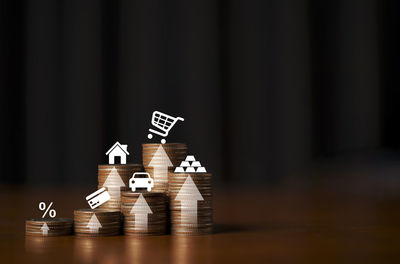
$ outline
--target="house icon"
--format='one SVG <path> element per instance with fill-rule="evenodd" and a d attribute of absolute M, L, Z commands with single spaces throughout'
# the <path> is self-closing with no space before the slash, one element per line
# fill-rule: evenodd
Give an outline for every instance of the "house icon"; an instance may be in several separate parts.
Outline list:
<path fill-rule="evenodd" d="M 118 142 L 117 142 L 106 152 L 106 156 L 107 154 L 109 158 L 109 164 L 115 164 L 115 157 L 120 157 L 120 164 L 126 164 L 126 155 L 129 155 L 129 153 L 127 150 L 127 145 L 122 145 Z"/>

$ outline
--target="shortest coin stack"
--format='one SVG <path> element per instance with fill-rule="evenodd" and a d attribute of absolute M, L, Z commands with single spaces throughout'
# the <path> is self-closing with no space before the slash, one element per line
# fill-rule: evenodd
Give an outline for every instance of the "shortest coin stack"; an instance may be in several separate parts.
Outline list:
<path fill-rule="evenodd" d="M 26 235 L 33 236 L 61 236 L 73 234 L 72 233 L 73 220 L 70 218 L 37 218 L 35 219 L 30 219 L 25 221 L 26 227 Z"/>
<path fill-rule="evenodd" d="M 164 235 L 167 231 L 167 197 L 165 193 L 161 192 L 122 192 L 121 197 L 121 210 L 124 215 L 124 234 L 129 236 L 140 235 Z"/>
<path fill-rule="evenodd" d="M 120 211 L 113 210 L 93 209 L 79 209 L 74 211 L 74 231 L 77 236 L 106 236 L 119 235 L 121 228 L 121 215 Z"/>

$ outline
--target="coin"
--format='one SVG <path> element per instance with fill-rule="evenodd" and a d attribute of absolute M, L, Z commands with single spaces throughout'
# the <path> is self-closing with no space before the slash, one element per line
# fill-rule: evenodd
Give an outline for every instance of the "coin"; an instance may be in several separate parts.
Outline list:
<path fill-rule="evenodd" d="M 37 218 L 33 219 L 29 219 L 25 221 L 25 234 L 29 236 L 59 236 L 68 235 L 72 234 L 73 219 L 69 218 Z"/>
<path fill-rule="evenodd" d="M 129 188 L 129 180 L 135 172 L 143 171 L 143 166 L 140 164 L 99 164 L 98 167 L 98 189 L 105 187 L 109 193 L 111 199 L 98 207 L 102 209 L 116 210 L 120 210 L 120 191 L 127 191 Z"/>
<path fill-rule="evenodd" d="M 104 236 L 119 235 L 121 230 L 121 215 L 120 211 L 116 210 L 94 209 L 79 209 L 74 211 L 74 230 L 76 235 L 81 236 L 91 236 L 89 237 L 98 236 Z"/>
<path fill-rule="evenodd" d="M 142 144 L 142 157 L 145 171 L 148 172 L 154 181 L 154 186 L 152 191 L 168 192 L 168 172 L 173 172 L 176 166 L 179 166 L 180 162 L 185 159 L 187 151 L 187 145 L 184 143 L 168 143 L 164 144 Z M 165 160 L 164 153 L 167 154 L 168 158 L 171 163 L 169 164 L 167 160 Z M 168 166 L 168 165 L 172 164 L 172 166 Z"/>
<path fill-rule="evenodd" d="M 121 192 L 121 202 L 122 200 L 121 211 L 124 216 L 124 234 L 129 236 L 148 235 L 164 235 L 167 231 L 167 221 L 168 219 L 167 214 L 168 210 L 166 193 L 162 192 L 134 192 Z"/>
<path fill-rule="evenodd" d="M 178 173 L 170 172 L 168 189 L 170 209 L 171 233 L 175 235 L 195 235 L 208 234 L 212 233 L 213 223 L 212 190 L 212 174 L 208 173 Z"/>

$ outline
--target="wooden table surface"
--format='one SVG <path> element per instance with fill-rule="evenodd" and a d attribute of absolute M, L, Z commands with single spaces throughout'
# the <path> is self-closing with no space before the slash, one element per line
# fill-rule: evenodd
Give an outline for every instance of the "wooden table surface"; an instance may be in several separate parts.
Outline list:
<path fill-rule="evenodd" d="M 304 177 L 262 187 L 251 188 L 225 187 L 220 186 L 214 190 L 215 233 L 211 235 L 190 237 L 175 237 L 170 235 L 138 238 L 126 236 L 94 238 L 80 238 L 73 236 L 48 238 L 24 237 L 24 219 L 42 216 L 37 206 L 40 201 L 53 202 L 58 216 L 72 217 L 74 209 L 88 207 L 84 198 L 91 190 L 86 188 L 27 188 L 11 186 L 1 186 L 0 247 L 2 263 L 145 263 L 327 263 L 400 263 L 400 174 L 380 170 L 375 172 L 365 170 L 365 174 L 359 171 L 354 175 L 351 171 L 315 173 L 312 177 Z"/>

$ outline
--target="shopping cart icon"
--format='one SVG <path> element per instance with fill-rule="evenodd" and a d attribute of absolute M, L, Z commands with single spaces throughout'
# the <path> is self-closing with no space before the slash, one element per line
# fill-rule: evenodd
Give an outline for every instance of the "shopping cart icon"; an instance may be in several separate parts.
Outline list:
<path fill-rule="evenodd" d="M 161 131 L 158 131 L 153 129 L 149 129 L 149 131 L 153 133 L 163 137 L 167 137 L 169 132 L 174 125 L 175 125 L 178 120 L 183 121 L 184 121 L 184 118 L 180 117 L 173 117 L 155 110 L 152 115 L 152 117 L 151 124 L 155 127 Z M 166 139 L 163 138 L 161 141 L 162 145 L 166 143 Z M 148 137 L 150 139 L 154 136 L 150 133 L 149 132 Z"/>

